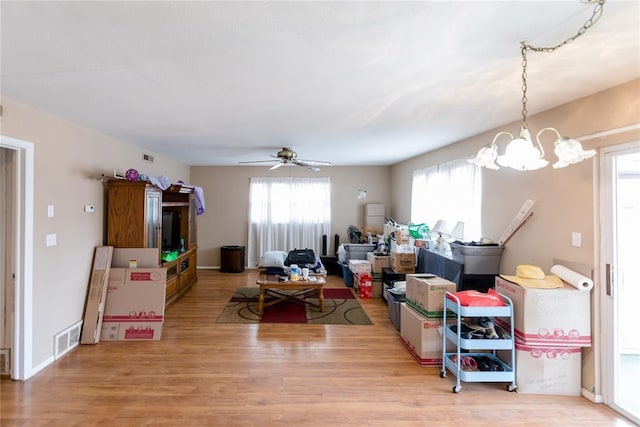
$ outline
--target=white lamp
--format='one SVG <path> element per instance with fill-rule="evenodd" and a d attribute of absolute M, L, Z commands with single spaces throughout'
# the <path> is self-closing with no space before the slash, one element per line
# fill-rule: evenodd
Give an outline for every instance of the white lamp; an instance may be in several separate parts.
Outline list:
<path fill-rule="evenodd" d="M 437 220 L 435 225 L 430 232 L 430 236 L 438 236 L 436 240 L 435 248 L 435 252 L 442 253 L 446 252 L 447 246 L 446 242 L 443 236 L 448 236 L 450 235 L 448 231 L 447 224 L 446 220 Z"/>
<path fill-rule="evenodd" d="M 461 241 L 464 239 L 464 222 L 458 221 L 451 232 L 451 234 L 452 240 L 456 240 Z"/>

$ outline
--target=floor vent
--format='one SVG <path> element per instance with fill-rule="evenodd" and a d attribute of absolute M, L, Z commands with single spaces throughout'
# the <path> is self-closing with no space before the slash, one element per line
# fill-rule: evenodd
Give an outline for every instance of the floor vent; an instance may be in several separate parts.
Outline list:
<path fill-rule="evenodd" d="M 56 360 L 65 354 L 72 349 L 79 345 L 80 337 L 81 333 L 82 321 L 80 321 L 56 335 L 54 338 L 54 356 Z"/>
<path fill-rule="evenodd" d="M 10 361 L 10 350 L 8 349 L 0 349 L 0 375 L 10 375 L 11 364 Z"/>

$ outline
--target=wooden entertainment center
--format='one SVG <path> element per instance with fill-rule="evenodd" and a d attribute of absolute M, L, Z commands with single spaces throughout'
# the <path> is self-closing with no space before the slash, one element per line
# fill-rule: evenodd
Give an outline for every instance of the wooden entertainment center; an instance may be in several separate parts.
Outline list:
<path fill-rule="evenodd" d="M 173 185 L 164 191 L 145 181 L 131 182 L 124 180 L 112 180 L 107 182 L 108 204 L 107 233 L 107 244 L 116 248 L 156 248 L 158 252 L 158 264 L 167 269 L 166 300 L 167 307 L 185 294 L 197 280 L 197 252 L 196 213 L 195 198 L 193 193 L 194 187 L 185 185 Z M 178 258 L 164 263 L 161 257 L 163 249 L 179 250 Z M 167 224 L 168 230 L 163 230 L 163 222 Z"/>

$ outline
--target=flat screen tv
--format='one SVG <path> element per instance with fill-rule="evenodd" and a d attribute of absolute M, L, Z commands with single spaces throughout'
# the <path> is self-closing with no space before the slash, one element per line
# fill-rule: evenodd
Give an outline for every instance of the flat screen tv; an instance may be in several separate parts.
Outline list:
<path fill-rule="evenodd" d="M 162 218 L 162 251 L 179 250 L 181 246 L 180 228 L 181 222 L 180 214 L 178 212 L 164 211 Z"/>

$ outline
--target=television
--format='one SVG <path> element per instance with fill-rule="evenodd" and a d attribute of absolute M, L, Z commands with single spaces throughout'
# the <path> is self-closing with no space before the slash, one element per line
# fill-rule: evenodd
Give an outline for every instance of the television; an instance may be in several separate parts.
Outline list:
<path fill-rule="evenodd" d="M 181 246 L 181 214 L 178 212 L 164 210 L 162 217 L 162 251 L 179 250 Z"/>

